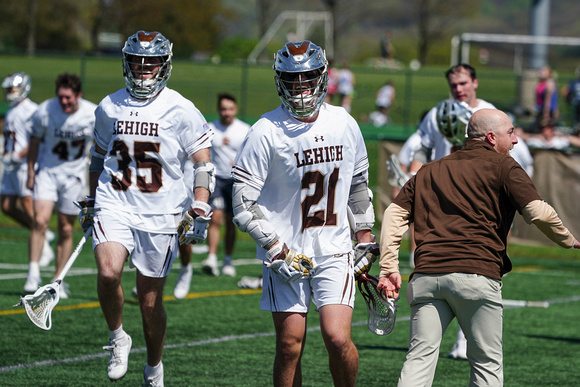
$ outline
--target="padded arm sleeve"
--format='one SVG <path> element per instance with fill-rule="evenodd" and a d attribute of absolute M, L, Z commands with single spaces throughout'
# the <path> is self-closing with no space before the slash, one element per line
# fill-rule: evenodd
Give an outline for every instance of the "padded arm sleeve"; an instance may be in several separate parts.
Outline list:
<path fill-rule="evenodd" d="M 215 188 L 215 179 L 216 169 L 213 163 L 207 162 L 202 161 L 195 164 L 194 167 L 194 188 L 201 187 L 206 189 L 212 194 Z"/>
<path fill-rule="evenodd" d="M 105 155 L 100 153 L 96 151 L 95 146 L 93 145 L 90 150 L 91 158 L 89 169 L 90 172 L 95 172 L 99 173 L 103 171 L 104 167 L 104 163 Z"/>
<path fill-rule="evenodd" d="M 562 247 L 569 248 L 573 247 L 575 238 L 572 234 L 564 225 L 554 209 L 547 203 L 541 200 L 533 200 L 522 209 L 522 215 L 527 224 L 534 223 L 539 230 L 543 233 L 551 240 Z"/>
<path fill-rule="evenodd" d="M 430 162 L 431 160 L 431 156 L 432 150 L 424 146 L 420 146 L 422 147 L 412 155 L 412 161 L 416 161 L 420 162 L 424 164 Z"/>
<path fill-rule="evenodd" d="M 248 233 L 260 247 L 268 249 L 278 241 L 279 237 L 270 222 L 267 220 L 257 204 L 257 200 L 260 193 L 259 191 L 242 182 L 236 181 L 233 188 L 233 211 L 234 213 L 233 222 L 240 231 Z"/>
<path fill-rule="evenodd" d="M 352 229 L 355 234 L 359 231 L 364 230 L 371 230 L 375 222 L 374 209 L 372 202 L 373 197 L 372 192 L 368 187 L 368 174 L 365 172 L 354 177 L 351 185 L 348 202 L 349 220 Z"/>
<path fill-rule="evenodd" d="M 381 230 L 380 247 L 380 259 L 379 263 L 380 269 L 380 277 L 387 276 L 392 273 L 399 272 L 399 264 L 398 253 L 403 236 L 409 227 L 409 219 L 410 213 L 398 205 L 391 203 L 384 212 L 383 221 Z"/>

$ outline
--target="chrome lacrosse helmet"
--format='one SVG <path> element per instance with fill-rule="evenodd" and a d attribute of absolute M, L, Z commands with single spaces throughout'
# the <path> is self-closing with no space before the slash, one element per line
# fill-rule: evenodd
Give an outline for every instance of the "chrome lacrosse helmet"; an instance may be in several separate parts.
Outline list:
<path fill-rule="evenodd" d="M 454 146 L 463 146 L 467 137 L 467 125 L 473 113 L 467 104 L 467 103 L 449 99 L 441 102 L 437 105 L 436 111 L 437 125 L 440 131 L 447 140 Z"/>
<path fill-rule="evenodd" d="M 171 74 L 172 66 L 172 43 L 159 32 L 153 32 L 139 31 L 128 38 L 123 49 L 123 71 L 126 85 L 129 92 L 132 96 L 141 99 L 145 99 L 150 98 L 157 94 L 166 84 Z M 147 58 L 160 58 L 160 64 L 151 64 Z M 158 71 L 154 70 L 157 66 L 161 66 Z M 152 78 L 146 79 L 146 78 L 152 75 Z"/>
<path fill-rule="evenodd" d="M 294 43 L 288 43 L 276 53 L 273 68 L 275 72 L 275 81 L 278 93 L 283 105 L 294 118 L 307 118 L 317 113 L 325 99 L 328 86 L 327 61 L 323 49 L 309 41 Z"/>
<path fill-rule="evenodd" d="M 2 88 L 6 90 L 5 98 L 7 103 L 11 106 L 13 106 L 27 97 L 31 89 L 31 81 L 30 76 L 22 72 L 19 72 L 8 75 L 3 81 L 2 84 Z"/>

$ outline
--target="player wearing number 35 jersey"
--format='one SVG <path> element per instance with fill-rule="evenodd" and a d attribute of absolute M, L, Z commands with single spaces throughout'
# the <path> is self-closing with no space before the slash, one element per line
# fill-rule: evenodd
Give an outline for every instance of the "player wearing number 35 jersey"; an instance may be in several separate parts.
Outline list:
<path fill-rule="evenodd" d="M 233 194 L 234 222 L 241 231 L 248 232 L 258 245 L 257 257 L 264 261 L 261 308 L 272 312 L 277 338 L 274 378 L 274 385 L 301 385 L 300 360 L 306 338 L 306 317 L 312 299 L 320 315 L 321 330 L 330 359 L 330 369 L 335 385 L 354 385 L 358 367 L 358 354 L 350 336 L 354 292 L 351 229 L 359 242 L 370 243 L 374 215 L 367 178 L 368 158 L 362 135 L 356 122 L 345 109 L 324 103 L 328 82 L 327 63 L 323 49 L 308 41 L 297 43 L 288 43 L 276 54 L 274 67 L 276 83 L 282 106 L 262 116 L 249 132 L 234 162 L 232 175 L 235 180 Z"/>
<path fill-rule="evenodd" d="M 121 282 L 124 264 L 129 257 L 131 266 L 137 269 L 136 287 L 142 314 L 143 327 L 147 349 L 147 361 L 144 372 L 144 385 L 164 385 L 162 355 L 167 322 L 162 300 L 165 281 L 175 259 L 178 243 L 201 243 L 205 238 L 210 218 L 210 208 L 208 200 L 214 185 L 214 166 L 209 162 L 212 131 L 197 108 L 177 92 L 166 87 L 172 68 L 172 44 L 159 32 L 139 31 L 128 38 L 123 51 L 123 71 L 127 87 L 104 98 L 96 109 L 94 134 L 95 142 L 90 165 L 90 196 L 81 204 L 80 220 L 84 230 L 93 225 L 93 244 L 98 270 L 98 294 L 102 310 L 110 331 L 109 345 L 103 348 L 111 352 L 107 373 L 110 380 L 114 381 L 122 378 L 127 371 L 132 339 L 124 330 L 122 324 L 124 297 Z M 186 185 L 184 170 L 188 158 L 194 163 L 194 181 Z M 188 192 L 193 192 L 194 200 L 190 207 L 184 208 L 189 197 Z"/>

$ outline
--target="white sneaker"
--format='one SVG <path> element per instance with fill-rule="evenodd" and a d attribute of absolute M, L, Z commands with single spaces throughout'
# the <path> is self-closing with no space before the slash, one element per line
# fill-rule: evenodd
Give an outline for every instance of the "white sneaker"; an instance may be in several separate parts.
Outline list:
<path fill-rule="evenodd" d="M 221 270 L 221 274 L 227 276 L 235 277 L 236 275 L 236 270 L 234 266 L 230 264 L 226 265 L 224 265 Z"/>
<path fill-rule="evenodd" d="M 103 349 L 111 352 L 107 372 L 108 370 L 108 376 L 111 381 L 119 380 L 124 377 L 127 372 L 128 366 L 128 359 L 132 344 L 132 338 L 126 333 L 125 337 L 120 339 L 115 340 L 109 339 L 109 345 L 103 347 Z"/>
<path fill-rule="evenodd" d="M 467 358 L 467 353 L 466 342 L 461 340 L 461 341 L 456 342 L 453 347 L 451 352 L 447 355 L 450 358 L 462 360 L 466 360 Z"/>
<path fill-rule="evenodd" d="M 241 288 L 256 289 L 262 288 L 262 277 L 248 277 L 244 276 L 238 283 L 237 285 Z"/>
<path fill-rule="evenodd" d="M 138 299 L 138 294 L 137 287 L 133 287 L 131 291 L 131 294 L 133 298 Z"/>
<path fill-rule="evenodd" d="M 56 237 L 54 232 L 47 228 L 45 232 L 45 239 L 47 239 L 49 243 L 53 241 L 55 238 Z"/>
<path fill-rule="evenodd" d="M 59 287 L 59 298 L 62 299 L 69 299 L 70 295 L 70 289 L 68 283 L 62 281 Z"/>
<path fill-rule="evenodd" d="M 41 274 L 35 275 L 29 273 L 26 281 L 24 287 L 24 292 L 29 293 L 34 293 L 40 286 L 42 282 L 40 275 Z"/>
<path fill-rule="evenodd" d="M 52 261 L 54 260 L 55 256 L 54 252 L 51 247 L 48 238 L 45 237 L 44 243 L 40 260 L 39 261 L 39 266 L 41 267 L 45 267 L 49 266 Z"/>
<path fill-rule="evenodd" d="M 192 278 L 193 272 L 191 265 L 181 266 L 175 288 L 174 289 L 174 295 L 176 299 L 184 299 L 189 292 Z"/>
<path fill-rule="evenodd" d="M 208 274 L 214 275 L 215 276 L 219 276 L 218 262 L 215 260 L 208 258 L 201 262 L 202 268 L 202 270 Z"/>
<path fill-rule="evenodd" d="M 144 383 L 141 385 L 144 387 L 149 387 L 147 386 L 156 387 L 163 387 L 164 385 L 164 380 L 163 365 L 164 364 L 160 363 L 160 370 L 156 375 L 152 376 L 147 375 L 144 371 Z"/>

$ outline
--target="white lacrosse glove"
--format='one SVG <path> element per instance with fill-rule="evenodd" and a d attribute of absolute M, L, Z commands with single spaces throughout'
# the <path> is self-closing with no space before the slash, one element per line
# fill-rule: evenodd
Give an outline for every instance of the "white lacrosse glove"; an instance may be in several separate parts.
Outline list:
<path fill-rule="evenodd" d="M 2 160 L 3 164 L 7 167 L 9 167 L 13 165 L 17 165 L 21 163 L 21 159 L 16 152 L 10 152 L 3 155 Z"/>
<path fill-rule="evenodd" d="M 355 246 L 354 251 L 354 272 L 355 278 L 358 278 L 361 274 L 366 273 L 369 271 L 372 265 L 377 259 L 380 254 L 379 244 L 375 242 L 373 243 L 359 243 Z"/>
<path fill-rule="evenodd" d="M 309 275 L 313 267 L 311 259 L 302 254 L 298 254 L 295 250 L 289 249 L 285 243 L 281 246 L 279 244 L 268 251 L 266 255 L 272 262 L 265 262 L 264 264 L 279 275 L 285 282 L 291 282 Z"/>
<path fill-rule="evenodd" d="M 392 154 L 389 161 L 387 161 L 387 167 L 389 171 L 388 176 L 388 181 L 391 186 L 399 188 L 402 188 L 405 184 L 410 178 L 411 176 L 404 172 L 401 168 L 400 163 L 396 154 Z"/>
<path fill-rule="evenodd" d="M 79 224 L 85 233 L 89 228 L 93 226 L 94 221 L 95 207 L 94 208 L 95 203 L 95 199 L 87 197 L 83 201 L 79 202 L 74 201 L 73 203 L 80 209 L 80 211 L 78 216 L 79 220 Z"/>
<path fill-rule="evenodd" d="M 178 239 L 180 245 L 187 244 L 193 244 L 202 243 L 207 237 L 207 229 L 211 220 L 211 214 L 209 204 L 195 201 L 191 208 L 200 208 L 206 212 L 207 216 L 202 216 L 195 213 L 192 217 L 187 210 L 183 215 L 183 220 L 178 224 L 177 232 L 179 236 Z"/>

